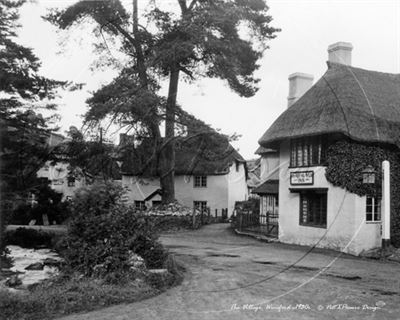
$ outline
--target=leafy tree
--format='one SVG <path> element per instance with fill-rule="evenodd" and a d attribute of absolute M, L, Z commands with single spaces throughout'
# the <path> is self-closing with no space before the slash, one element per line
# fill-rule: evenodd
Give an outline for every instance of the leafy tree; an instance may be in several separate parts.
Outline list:
<path fill-rule="evenodd" d="M 129 59 L 118 77 L 112 84 L 96 93 L 89 101 L 90 108 L 86 119 L 100 120 L 110 115 L 112 121 L 128 122 L 132 125 L 140 124 L 141 129 L 154 138 L 154 143 L 160 155 L 159 172 L 164 202 L 174 201 L 175 127 L 178 87 L 180 76 L 189 82 L 203 77 L 224 79 L 233 91 L 244 97 L 251 97 L 256 93 L 258 80 L 254 76 L 254 71 L 259 67 L 257 63 L 266 49 L 268 40 L 273 39 L 279 30 L 270 26 L 272 18 L 268 14 L 268 7 L 264 0 L 177 0 L 175 7 L 168 11 L 163 9 L 152 1 L 148 11 L 139 21 L 137 0 L 133 0 L 133 15 L 129 14 L 119 0 L 80 1 L 68 8 L 50 13 L 46 18 L 64 30 L 89 18 L 96 22 L 96 33 L 104 40 L 107 35 L 120 40 L 120 51 L 126 54 Z M 168 94 L 165 99 L 157 93 L 163 80 L 168 80 Z M 162 140 L 159 123 L 165 119 L 165 139 Z M 97 49 L 108 50 L 107 43 Z M 117 91 L 120 99 L 113 102 Z"/>
<path fill-rule="evenodd" d="M 71 126 L 68 135 L 69 139 L 64 143 L 58 146 L 54 152 L 60 161 L 67 159 L 71 173 L 83 174 L 84 177 L 91 179 L 94 177 L 99 177 L 106 181 L 115 179 L 120 175 L 118 165 L 115 159 L 115 147 L 112 143 L 105 141 L 102 134 L 103 130 L 100 128 L 100 136 L 91 136 L 89 140 L 85 139 L 84 134 L 75 127 Z"/>
<path fill-rule="evenodd" d="M 31 49 L 18 44 L 16 37 L 16 31 L 18 27 L 18 11 L 25 1 L 1 0 L 0 5 L 0 132 L 0 193 L 1 197 L 0 220 L 0 255 L 4 245 L 1 232 L 4 227 L 4 213 L 9 207 L 10 202 L 14 202 L 16 198 L 25 196 L 26 192 L 37 183 L 36 173 L 49 154 L 46 143 L 49 132 L 48 124 L 50 119 L 34 112 L 40 107 L 46 109 L 55 110 L 55 105 L 48 102 L 48 100 L 54 98 L 58 87 L 66 85 L 65 82 L 51 80 L 39 75 L 40 62 Z M 47 102 L 39 103 L 46 98 Z"/>

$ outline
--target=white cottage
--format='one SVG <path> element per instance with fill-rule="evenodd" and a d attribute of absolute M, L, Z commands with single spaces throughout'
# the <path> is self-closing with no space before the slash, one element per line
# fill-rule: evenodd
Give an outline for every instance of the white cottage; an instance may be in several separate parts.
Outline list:
<path fill-rule="evenodd" d="M 351 66 L 352 44 L 341 42 L 329 46 L 328 71 L 313 85 L 311 75 L 296 73 L 290 76 L 288 107 L 263 135 L 259 141 L 261 147 L 277 150 L 276 154 L 262 154 L 265 162 L 274 161 L 278 168 L 279 188 L 279 238 L 280 242 L 329 248 L 357 255 L 363 251 L 381 246 L 381 218 L 379 197 L 361 196 L 334 185 L 327 180 L 326 172 L 327 166 L 326 152 L 328 147 L 338 141 L 353 141 L 359 143 L 397 148 L 398 129 L 400 125 L 400 75 L 365 70 Z"/>
<path fill-rule="evenodd" d="M 178 139 L 176 149 L 175 172 L 175 197 L 178 202 L 188 207 L 195 207 L 203 210 L 208 209 L 211 215 L 221 217 L 225 211 L 228 216 L 232 214 L 235 202 L 246 200 L 248 195 L 246 180 L 247 173 L 246 162 L 241 156 L 229 143 L 226 139 L 218 139 L 212 143 L 200 136 L 198 138 Z M 134 148 L 125 156 L 121 166 L 122 178 L 122 185 L 128 189 L 127 196 L 127 201 L 135 205 L 137 209 L 144 209 L 161 203 L 161 190 L 156 168 L 156 161 L 147 164 L 148 157 L 142 155 L 146 145 L 139 145 Z"/>

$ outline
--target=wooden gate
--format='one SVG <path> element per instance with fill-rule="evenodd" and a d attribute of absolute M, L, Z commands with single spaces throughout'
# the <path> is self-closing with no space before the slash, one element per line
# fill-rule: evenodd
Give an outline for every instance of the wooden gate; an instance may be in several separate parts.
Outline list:
<path fill-rule="evenodd" d="M 277 238 L 279 233 L 278 219 L 279 217 L 277 210 L 268 210 L 265 212 L 261 213 L 259 206 L 243 205 L 243 201 L 240 204 L 235 206 L 236 215 L 234 224 L 236 229 L 240 231 L 247 231 L 262 234 L 271 237 Z M 253 198 L 250 202 L 254 202 Z"/>

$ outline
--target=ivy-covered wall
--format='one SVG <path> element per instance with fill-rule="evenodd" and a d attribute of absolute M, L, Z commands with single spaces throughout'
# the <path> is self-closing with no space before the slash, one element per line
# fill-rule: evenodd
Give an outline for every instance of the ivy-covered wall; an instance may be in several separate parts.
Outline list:
<path fill-rule="evenodd" d="M 390 187 L 391 185 L 391 240 L 393 245 L 400 247 L 400 151 L 377 146 L 358 143 L 351 141 L 345 141 L 341 140 L 333 144 L 328 148 L 327 155 L 326 179 L 334 185 L 345 189 L 350 192 L 357 194 L 361 196 L 368 195 L 375 196 L 381 194 L 382 170 L 382 161 L 387 160 L 390 162 L 391 176 Z M 363 184 L 362 177 L 362 172 L 369 164 L 376 170 L 376 183 L 372 185 Z"/>

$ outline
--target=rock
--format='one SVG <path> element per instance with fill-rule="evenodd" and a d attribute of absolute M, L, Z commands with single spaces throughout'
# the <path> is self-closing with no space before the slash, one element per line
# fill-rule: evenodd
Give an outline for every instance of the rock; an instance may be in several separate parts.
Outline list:
<path fill-rule="evenodd" d="M 170 285 L 173 278 L 172 275 L 169 273 L 167 269 L 150 269 L 149 271 L 148 269 L 146 280 L 147 278 L 147 282 L 154 286 L 158 288 L 161 288 Z"/>
<path fill-rule="evenodd" d="M 394 253 L 389 256 L 388 259 L 389 260 L 397 262 L 400 262 L 400 249 L 397 249 Z"/>
<path fill-rule="evenodd" d="M 379 248 L 375 248 L 367 251 L 363 251 L 360 255 L 361 257 L 373 259 L 380 259 L 389 258 L 389 260 L 392 255 L 393 257 L 394 248 L 392 247 L 390 247 L 385 249 Z"/>
<path fill-rule="evenodd" d="M 128 265 L 129 265 L 131 269 L 138 270 L 142 270 L 146 269 L 146 267 L 145 262 L 143 258 L 132 251 L 129 251 Z"/>
<path fill-rule="evenodd" d="M 16 274 L 16 272 L 9 270 L 11 269 L 6 269 L 5 268 L 1 269 L 0 275 L 3 277 L 9 277 Z"/>
<path fill-rule="evenodd" d="M 24 269 L 26 270 L 43 270 L 44 266 L 44 264 L 40 262 L 36 262 L 36 263 L 31 264 Z"/>
<path fill-rule="evenodd" d="M 21 279 L 17 277 L 19 276 L 16 275 L 14 275 L 12 276 L 5 281 L 5 285 L 9 287 L 15 287 L 21 285 L 22 283 Z"/>
<path fill-rule="evenodd" d="M 166 275 L 168 274 L 168 270 L 166 269 L 149 269 L 148 272 L 154 274 L 160 275 L 161 276 Z"/>
<path fill-rule="evenodd" d="M 60 260 L 59 260 L 52 258 L 45 258 L 47 259 L 43 260 L 43 264 L 47 266 L 55 267 L 59 267 L 63 262 Z"/>

